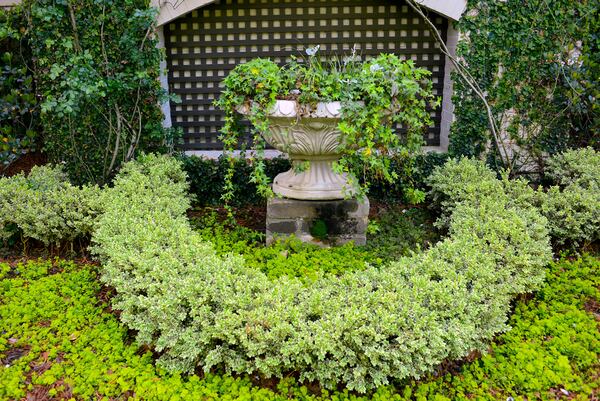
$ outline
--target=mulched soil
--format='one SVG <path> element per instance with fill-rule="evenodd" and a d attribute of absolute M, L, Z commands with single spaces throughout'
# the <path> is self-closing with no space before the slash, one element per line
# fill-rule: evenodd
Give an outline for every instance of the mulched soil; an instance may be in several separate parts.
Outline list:
<path fill-rule="evenodd" d="M 9 177 L 17 174 L 22 172 L 29 173 L 31 169 L 35 166 L 42 165 L 47 163 L 47 159 L 46 155 L 40 152 L 30 152 L 23 155 L 8 166 L 4 170 L 0 171 L 1 175 Z"/>
<path fill-rule="evenodd" d="M 588 312 L 592 314 L 596 319 L 596 320 L 600 321 L 600 301 L 593 298 L 589 298 L 585 303 L 584 305 L 584 309 Z"/>
<path fill-rule="evenodd" d="M 0 364 L 5 366 L 11 364 L 12 362 L 17 360 L 28 353 L 29 349 L 25 347 L 14 347 L 8 349 L 2 356 L 0 359 Z M 13 339 L 9 339 L 9 344 L 10 344 Z"/>
<path fill-rule="evenodd" d="M 20 264 L 24 264 L 30 261 L 36 261 L 40 259 L 54 259 L 56 260 L 61 258 L 70 260 L 74 262 L 79 265 L 90 265 L 99 266 L 99 262 L 90 258 L 89 256 L 80 255 L 73 257 L 66 258 L 58 255 L 51 256 L 50 257 L 48 253 L 44 254 L 32 255 L 27 256 L 19 255 L 17 250 L 16 254 L 0 257 L 0 263 L 6 263 L 12 267 L 14 267 Z M 61 271 L 57 264 L 54 264 L 54 267 L 49 270 L 47 274 L 55 274 Z"/>

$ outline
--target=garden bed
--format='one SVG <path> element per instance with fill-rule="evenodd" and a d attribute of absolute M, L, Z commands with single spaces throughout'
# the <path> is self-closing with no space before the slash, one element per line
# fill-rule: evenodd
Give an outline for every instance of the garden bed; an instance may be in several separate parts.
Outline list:
<path fill-rule="evenodd" d="M 186 214 L 190 206 L 186 177 L 177 159 L 149 154 L 125 166 L 110 188 L 72 186 L 58 168 L 35 168 L 30 175 L 1 180 L 1 229 L 5 243 L 18 235 L 24 240 L 37 240 L 46 248 L 92 237 L 91 251 L 100 264 L 83 269 L 73 262 L 46 262 L 3 265 L 3 303 L 16 287 L 32 288 L 35 282 L 86 270 L 80 281 L 94 283 L 93 297 L 103 316 L 118 316 L 122 344 L 147 355 L 148 368 L 162 377 L 181 377 L 182 384 L 208 378 L 236 377 L 254 391 L 271 391 L 267 397 L 327 397 L 337 392 L 354 396 L 421 399 L 406 392 L 444 380 L 452 383 L 471 366 L 477 366 L 505 343 L 497 340 L 519 332 L 519 308 L 532 298 L 550 300 L 544 289 L 531 296 L 544 282 L 552 255 L 550 244 L 580 248 L 597 242 L 597 155 L 591 150 L 583 150 L 552 161 L 560 185 L 536 191 L 525 181 L 499 177 L 478 160 L 452 160 L 429 176 L 431 207 L 411 208 L 391 207 L 371 221 L 369 245 L 320 249 L 291 239 L 265 247 L 262 233 L 240 225 L 226 226 L 215 211 Z M 551 361 L 562 374 L 545 376 L 544 394 L 591 395 L 597 383 L 578 379 L 597 369 L 596 287 L 587 288 L 577 307 L 594 321 L 595 336 L 581 338 L 585 345 L 571 350 L 569 341 L 552 339 L 570 334 L 571 327 L 548 328 L 543 337 L 570 356 Z M 60 336 L 62 325 L 46 319 L 30 324 L 46 308 L 86 298 L 74 293 L 73 282 L 50 286 L 59 296 L 43 295 L 48 305 L 23 295 L 24 304 L 2 315 L 24 314 L 16 326 L 4 326 L 3 361 L 12 364 L 45 347 L 31 345 L 18 330 L 42 330 L 46 340 Z M 513 389 L 516 396 L 539 386 L 528 374 L 546 372 L 544 356 L 522 349 L 526 372 Z M 64 398 L 78 392 L 79 381 L 59 381 L 52 391 Z M 597 282 L 597 258 L 583 257 L 587 276 Z M 74 342 L 91 322 L 68 315 L 82 325 L 67 334 Z M 56 381 L 34 383 L 26 389 L 37 393 Z M 476 393 L 479 398 L 495 398 L 505 383 L 488 392 Z M 136 395 L 140 390 L 124 389 L 114 397 Z M 54 355 L 57 366 L 67 359 L 63 350 Z M 132 372 L 137 387 L 143 378 Z M 537 318 L 532 315 L 522 324 L 529 325 Z M 573 201 L 567 208 L 562 201 L 565 197 Z M 573 216 L 563 220 L 554 218 L 558 215 Z M 444 394 L 446 386 L 434 390 Z"/>
<path fill-rule="evenodd" d="M 325 391 L 314 385 L 299 383 L 292 377 L 270 382 L 269 388 L 259 386 L 269 384 L 245 375 L 235 377 L 210 373 L 205 375 L 184 377 L 154 367 L 152 353 L 133 344 L 127 330 L 107 309 L 96 266 L 65 261 L 33 261 L 18 265 L 0 264 L 0 319 L 2 323 L 0 338 L 0 400 L 95 399 L 125 400 L 130 398 L 148 400 L 303 400 L 307 401 L 346 400 L 506 400 L 594 400 L 599 396 L 600 380 L 598 358 L 600 343 L 598 309 L 594 307 L 600 300 L 600 258 L 585 255 L 577 259 L 566 258 L 551 264 L 545 285 L 530 300 L 518 300 L 509 323 L 514 329 L 495 340 L 487 353 L 450 369 L 451 373 L 433 374 L 419 381 L 398 382 L 365 395 L 359 395 L 344 391 Z"/>

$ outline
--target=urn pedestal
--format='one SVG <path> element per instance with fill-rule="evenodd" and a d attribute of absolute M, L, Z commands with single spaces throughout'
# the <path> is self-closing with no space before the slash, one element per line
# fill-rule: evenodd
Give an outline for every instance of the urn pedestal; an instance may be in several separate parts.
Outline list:
<path fill-rule="evenodd" d="M 368 223 L 369 202 L 366 198 L 361 201 L 356 199 L 311 201 L 312 200 L 300 200 L 285 198 L 275 198 L 269 200 L 267 204 L 267 213 L 266 230 L 267 244 L 271 243 L 278 238 L 294 235 L 302 241 L 322 246 L 337 245 L 353 242 L 357 245 L 366 245 L 366 231 Z M 315 230 L 318 226 L 325 229 L 325 238 L 315 237 Z"/>
<path fill-rule="evenodd" d="M 269 201 L 267 209 L 267 243 L 277 237 L 295 235 L 303 241 L 321 244 L 341 244 L 352 240 L 359 245 L 366 244 L 366 229 L 368 221 L 369 204 L 367 199 L 352 199 L 357 192 L 356 180 L 344 173 L 334 172 L 333 165 L 341 156 L 340 148 L 343 138 L 338 126 L 341 119 L 341 102 L 319 103 L 314 107 L 299 104 L 295 101 L 287 100 L 278 100 L 268 114 L 269 132 L 264 134 L 264 139 L 275 148 L 288 154 L 292 162 L 292 169 L 276 176 L 273 182 L 273 192 L 280 197 Z M 326 234 L 324 238 L 314 236 L 316 224 Z"/>
<path fill-rule="evenodd" d="M 265 134 L 265 140 L 275 148 L 288 154 L 293 166 L 289 171 L 277 175 L 273 182 L 273 191 L 278 195 L 292 199 L 307 200 L 331 200 L 348 198 L 356 193 L 356 188 L 351 185 L 347 174 L 336 173 L 333 169 L 333 163 L 341 157 L 339 149 L 342 139 L 342 135 L 338 128 L 341 117 L 341 102 L 319 103 L 313 109 L 307 106 L 299 105 L 296 101 L 278 100 L 268 116 L 269 124 L 269 133 Z"/>

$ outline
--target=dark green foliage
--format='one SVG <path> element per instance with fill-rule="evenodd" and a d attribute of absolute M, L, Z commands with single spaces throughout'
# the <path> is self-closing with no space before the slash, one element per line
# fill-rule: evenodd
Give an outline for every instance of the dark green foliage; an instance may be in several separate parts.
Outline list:
<path fill-rule="evenodd" d="M 448 159 L 448 153 L 442 153 L 430 152 L 418 155 L 414 158 L 414 162 L 410 169 L 406 171 L 405 160 L 399 159 L 392 157 L 389 158 L 389 168 L 398 178 L 393 182 L 388 182 L 380 177 L 367 173 L 366 177 L 363 169 L 360 164 L 355 166 L 354 173 L 361 182 L 370 181 L 368 196 L 370 200 L 377 200 L 392 204 L 399 203 L 418 203 L 424 200 L 419 197 L 419 193 L 428 190 L 426 183 L 426 178 L 431 174 L 435 167 L 443 165 Z"/>
<path fill-rule="evenodd" d="M 38 144 L 40 133 L 39 106 L 35 91 L 31 51 L 28 45 L 26 32 L 27 22 L 19 6 L 14 10 L 0 8 L 0 170 L 18 158 L 22 154 L 35 148 Z"/>
<path fill-rule="evenodd" d="M 427 248 L 438 241 L 440 237 L 438 232 L 433 227 L 434 218 L 428 210 L 423 208 L 392 208 L 391 210 L 380 214 L 378 218 L 370 222 L 370 227 L 373 232 L 368 236 L 366 249 L 375 254 L 384 261 L 389 261 L 396 260 L 403 256 L 408 256 L 412 252 L 423 250 Z"/>
<path fill-rule="evenodd" d="M 103 311 L 104 305 L 97 297 L 100 290 L 94 266 L 78 266 L 69 262 L 31 262 L 13 267 L 0 263 L 0 349 L 0 400 L 9 401 L 25 398 L 28 392 L 63 398 L 90 399 L 101 398 L 125 400 L 132 394 L 143 400 L 180 400 L 283 401 L 287 400 L 310 401 L 463 401 L 472 400 L 493 401 L 512 397 L 516 400 L 553 400 L 559 399 L 590 400 L 600 387 L 598 357 L 600 350 L 600 333 L 591 308 L 600 301 L 600 260 L 589 256 L 576 260 L 563 260 L 550 265 L 546 283 L 531 301 L 520 300 L 510 321 L 513 329 L 499 338 L 491 348 L 492 352 L 473 362 L 463 365 L 456 374 L 426 379 L 421 382 L 382 387 L 367 396 L 357 396 L 344 391 L 317 391 L 313 393 L 292 378 L 283 379 L 273 390 L 254 386 L 248 377 L 233 378 L 227 375 L 206 374 L 203 378 L 167 373 L 153 366 L 151 352 L 141 353 L 136 344 L 130 344 L 126 330 L 114 316 Z"/>
<path fill-rule="evenodd" d="M 134 157 L 139 150 L 165 150 L 172 146 L 174 131 L 161 128 L 162 116 L 159 104 L 165 95 L 158 80 L 161 52 L 156 46 L 157 40 L 154 34 L 155 10 L 150 8 L 148 0 L 102 1 L 84 0 L 70 1 L 38 0 L 24 0 L 18 11 L 27 23 L 21 40 L 31 48 L 31 59 L 25 61 L 32 64 L 41 110 L 41 129 L 43 133 L 43 147 L 52 162 L 63 163 L 72 180 L 78 183 L 87 182 L 106 183 L 122 163 Z"/>
<path fill-rule="evenodd" d="M 458 25 L 463 34 L 458 46 L 458 53 L 464 60 L 468 70 L 486 94 L 499 126 L 506 126 L 506 136 L 518 146 L 513 167 L 518 169 L 525 163 L 542 168 L 544 153 L 554 154 L 571 147 L 600 146 L 600 110 L 597 99 L 599 98 L 600 54 L 598 43 L 600 4 L 597 0 L 557 0 L 550 2 L 543 0 L 523 1 L 469 0 L 467 9 Z M 455 75 L 455 105 L 456 121 L 453 125 L 450 140 L 450 152 L 455 155 L 478 156 L 487 151 L 490 139 L 486 111 L 481 102 L 459 76 Z"/>
<path fill-rule="evenodd" d="M 327 224 L 323 220 L 319 219 L 315 221 L 314 221 L 312 225 L 309 230 L 310 230 L 310 234 L 314 237 L 318 239 L 323 240 L 327 238 L 328 232 Z"/>
<path fill-rule="evenodd" d="M 447 154 L 430 152 L 416 157 L 414 168 L 409 175 L 405 170 L 403 162 L 390 158 L 389 167 L 399 178 L 392 183 L 372 175 L 363 176 L 364 169 L 359 165 L 355 166 L 354 174 L 363 182 L 367 179 L 371 182 L 368 195 L 370 200 L 378 200 L 389 203 L 406 203 L 412 201 L 409 188 L 414 188 L 426 191 L 425 178 L 429 176 L 435 167 L 443 164 L 448 158 Z M 199 206 L 214 206 L 222 204 L 222 196 L 225 183 L 225 177 L 228 171 L 229 161 L 221 156 L 218 160 L 202 158 L 195 156 L 182 156 L 181 160 L 190 184 L 190 192 L 194 198 L 194 205 Z M 233 195 L 230 200 L 231 206 L 241 206 L 264 202 L 264 198 L 259 195 L 256 184 L 250 181 L 253 169 L 251 162 L 233 158 L 234 170 L 232 181 L 233 187 Z M 278 174 L 291 168 L 289 159 L 282 157 L 263 160 L 267 177 L 271 180 Z"/>
<path fill-rule="evenodd" d="M 180 158 L 190 183 L 190 192 L 193 197 L 197 206 L 215 206 L 223 203 L 222 197 L 225 183 L 225 177 L 228 172 L 229 162 L 226 158 L 221 157 L 217 160 L 191 156 L 185 156 Z M 259 203 L 265 200 L 258 193 L 256 184 L 251 181 L 252 165 L 244 159 L 237 158 L 232 160 L 234 164 L 234 171 L 232 179 L 233 195 L 229 202 L 233 206 L 240 206 Z M 288 159 L 281 157 L 264 160 L 266 174 L 271 180 L 278 174 L 289 169 L 291 165 Z"/>

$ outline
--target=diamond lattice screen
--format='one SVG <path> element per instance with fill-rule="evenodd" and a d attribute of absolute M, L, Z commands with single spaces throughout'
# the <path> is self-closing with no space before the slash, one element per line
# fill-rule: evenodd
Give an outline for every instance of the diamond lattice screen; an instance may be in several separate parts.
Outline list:
<path fill-rule="evenodd" d="M 382 53 L 394 53 L 415 61 L 416 65 L 428 68 L 432 73 L 433 84 L 438 96 L 442 97 L 445 60 L 436 42 L 422 20 L 403 1 L 313 0 L 221 0 L 187 14 L 168 24 L 165 28 L 170 92 L 181 97 L 181 104 L 171 104 L 172 124 L 184 129 L 184 150 L 208 150 L 223 149 L 218 137 L 222 122 L 222 113 L 214 108 L 212 102 L 219 96 L 221 81 L 235 65 L 257 57 L 268 57 L 276 62 L 285 63 L 291 55 L 300 55 L 304 48 L 320 44 L 320 54 L 348 55 L 354 46 L 364 58 Z M 431 111 L 434 124 L 424 136 L 428 146 L 439 146 L 441 109 Z M 434 14 L 432 19 L 446 40 L 447 20 Z"/>

